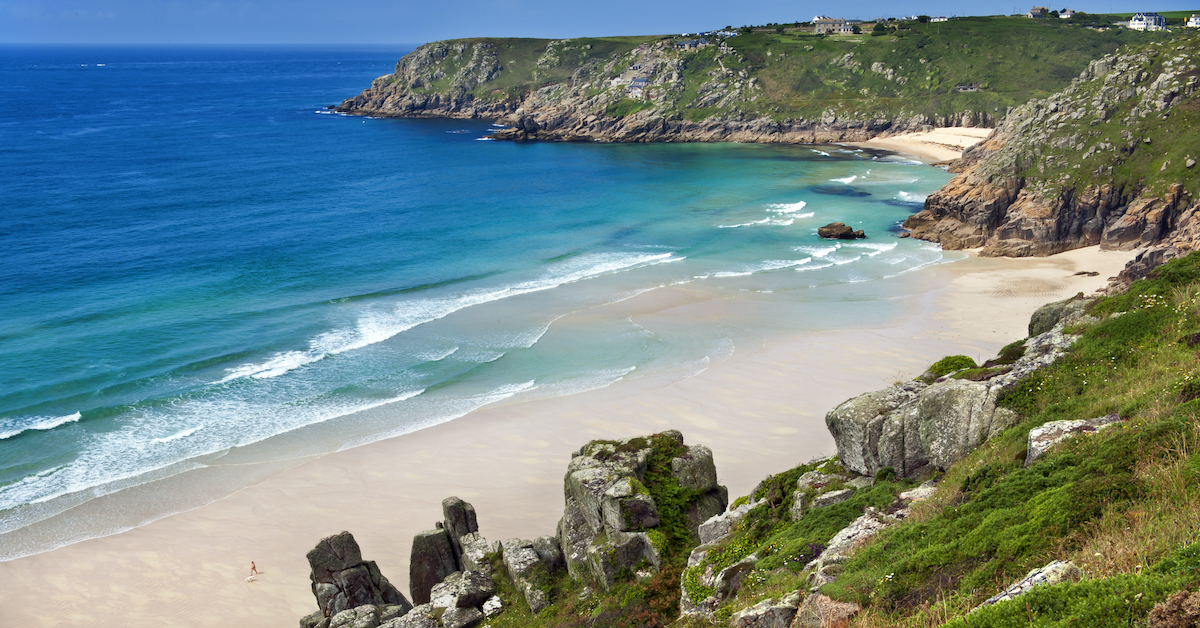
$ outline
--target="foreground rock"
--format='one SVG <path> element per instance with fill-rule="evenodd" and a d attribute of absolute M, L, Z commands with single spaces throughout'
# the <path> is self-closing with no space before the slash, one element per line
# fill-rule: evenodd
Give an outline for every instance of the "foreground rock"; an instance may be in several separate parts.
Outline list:
<path fill-rule="evenodd" d="M 319 608 L 314 626 L 319 624 L 322 619 L 333 617 L 344 611 L 364 606 L 379 607 L 399 607 L 403 612 L 412 607 L 409 602 L 380 572 L 374 561 L 363 561 L 358 544 L 349 532 L 343 532 L 320 540 L 314 549 L 308 552 L 307 557 L 310 567 L 311 587 Z"/>
<path fill-rule="evenodd" d="M 838 455 L 844 467 L 859 474 L 872 476 L 885 467 L 893 469 L 899 477 L 918 478 L 935 469 L 945 470 L 994 435 L 1016 423 L 1018 416 L 1010 410 L 996 406 L 1000 394 L 1034 371 L 1057 360 L 1078 337 L 1063 334 L 1064 325 L 1080 318 L 1063 315 L 1075 312 L 1075 308 L 1064 308 L 1054 320 L 1052 329 L 1025 341 L 1022 355 L 1010 365 L 997 365 L 976 371 L 977 375 L 969 379 L 954 379 L 951 374 L 929 385 L 916 381 L 902 383 L 887 389 L 864 394 L 844 402 L 826 415 L 826 424 L 837 445 Z"/>
<path fill-rule="evenodd" d="M 678 452 L 670 461 L 670 474 L 681 487 L 694 491 L 700 496 L 687 505 L 683 515 L 692 532 L 697 534 L 701 523 L 724 511 L 728 502 L 728 490 L 718 484 L 711 450 L 701 445 L 686 446 L 679 431 L 669 431 L 664 434 L 613 441 L 592 441 L 572 457 L 564 482 L 566 509 L 558 525 L 557 540 L 569 573 L 577 580 L 594 581 L 606 588 L 612 586 L 618 573 L 627 570 L 632 573 L 642 568 L 657 570 L 661 559 L 648 533 L 659 525 L 661 518 L 657 505 L 645 486 L 647 467 L 657 438 Z"/>
<path fill-rule="evenodd" d="M 1056 560 L 1043 567 L 1032 570 L 1021 580 L 1011 585 L 1003 591 L 983 602 L 980 606 L 985 606 L 1012 599 L 1025 593 L 1037 586 L 1058 584 L 1062 582 L 1079 580 L 1083 574 L 1079 567 L 1070 562 Z"/>
<path fill-rule="evenodd" d="M 734 628 L 788 628 L 796 614 L 800 604 L 800 594 L 795 592 L 778 601 L 767 599 L 755 605 L 733 614 L 730 621 L 730 626 Z"/>
<path fill-rule="evenodd" d="M 1028 437 L 1028 445 L 1025 466 L 1029 466 L 1042 455 L 1056 444 L 1076 435 L 1095 433 L 1120 422 L 1120 417 L 1114 413 L 1103 417 L 1091 419 L 1052 421 L 1031 430 Z"/>

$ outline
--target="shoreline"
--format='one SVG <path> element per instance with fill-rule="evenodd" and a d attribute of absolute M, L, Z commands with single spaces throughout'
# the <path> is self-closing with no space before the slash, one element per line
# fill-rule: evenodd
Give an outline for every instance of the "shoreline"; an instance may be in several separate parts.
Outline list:
<path fill-rule="evenodd" d="M 877 136 L 863 142 L 851 142 L 846 144 L 853 146 L 894 151 L 915 156 L 929 163 L 940 163 L 960 158 L 965 151 L 986 139 L 994 129 L 985 127 L 938 127 L 928 131 L 904 133 L 883 137 Z"/>
<path fill-rule="evenodd" d="M 907 288 L 903 312 L 886 328 L 824 331 L 787 330 L 755 347 L 738 347 L 733 356 L 694 376 L 675 381 L 632 381 L 573 395 L 494 406 L 410 434 L 303 460 L 225 498 L 127 531 L 0 563 L 0 594 L 10 602 L 5 614 L 16 626 L 80 623 L 106 626 L 291 624 L 314 608 L 304 555 L 320 538 L 344 529 L 353 532 L 370 560 L 407 595 L 408 556 L 412 535 L 441 518 L 440 499 L 454 494 L 476 505 L 481 533 L 490 541 L 552 533 L 563 508 L 561 479 L 572 452 L 593 438 L 631 436 L 674 428 L 690 442 L 712 447 L 721 482 L 729 486 L 731 498 L 744 494 L 762 477 L 834 450 L 822 417 L 841 401 L 915 374 L 943 355 L 963 352 L 979 360 L 1024 335 L 1029 315 L 1043 303 L 1102 288 L 1135 252 L 1099 252 L 1094 246 L 1046 258 L 969 258 L 898 277 Z M 260 578 L 248 584 L 245 573 L 251 560 L 259 564 Z M 719 308 L 705 306 L 700 314 L 719 315 Z M 1096 278 L 1073 275 L 1079 271 L 1098 271 Z"/>

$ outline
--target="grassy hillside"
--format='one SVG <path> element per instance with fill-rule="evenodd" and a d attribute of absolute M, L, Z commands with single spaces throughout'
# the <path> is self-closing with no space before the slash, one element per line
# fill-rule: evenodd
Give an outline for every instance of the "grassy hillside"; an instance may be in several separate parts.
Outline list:
<path fill-rule="evenodd" d="M 943 23 L 906 23 L 882 36 L 826 37 L 787 33 L 755 33 L 731 38 L 730 45 L 744 55 L 745 62 L 762 81 L 766 90 L 763 106 L 782 115 L 806 115 L 834 104 L 846 108 L 945 115 L 966 109 L 1002 115 L 1007 108 L 1058 91 L 1068 84 L 1091 60 L 1115 51 L 1121 44 L 1161 36 L 1120 30 L 1098 31 L 1058 21 L 1008 17 L 957 18 Z M 955 86 L 974 83 L 979 92 L 959 92 Z"/>
<path fill-rule="evenodd" d="M 889 119 L 910 114 L 944 118 L 963 111 L 984 112 L 998 119 L 1008 108 L 1062 90 L 1091 61 L 1128 43 L 1163 40 L 1171 34 L 1088 28 L 1071 20 L 1033 20 L 1022 17 L 971 17 L 941 23 L 891 22 L 880 32 L 851 36 L 818 36 L 783 27 L 742 29 L 738 35 L 712 41 L 725 45 L 683 50 L 672 45 L 687 38 L 679 36 L 612 37 L 553 40 L 485 38 L 439 42 L 448 52 L 425 67 L 430 75 L 407 88 L 411 93 L 446 94 L 465 76 L 479 76 L 466 85 L 466 93 L 483 101 L 518 101 L 537 90 L 559 99 L 599 103 L 596 113 L 620 116 L 652 107 L 665 116 L 699 120 L 714 116 L 770 117 L 779 121 L 822 118 L 828 112 Z M 636 74 L 650 79 L 650 87 L 638 102 L 617 103 L 625 98 L 625 86 L 611 83 L 617 77 L 632 78 L 629 66 L 643 66 Z M 959 85 L 974 85 L 979 91 L 959 91 Z M 482 58 L 477 44 L 485 45 Z"/>

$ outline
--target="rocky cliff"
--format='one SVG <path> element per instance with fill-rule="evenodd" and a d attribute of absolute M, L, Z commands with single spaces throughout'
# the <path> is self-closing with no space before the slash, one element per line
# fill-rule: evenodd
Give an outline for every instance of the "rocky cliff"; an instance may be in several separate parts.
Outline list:
<path fill-rule="evenodd" d="M 377 79 L 370 88 L 336 106 L 340 112 L 372 116 L 493 118 L 509 126 L 495 134 L 496 138 L 623 141 L 839 142 L 942 126 L 992 126 L 1013 106 L 1062 87 L 1092 59 L 1127 39 L 1127 35 L 1009 18 L 968 18 L 937 26 L 903 23 L 882 37 L 827 38 L 784 27 L 672 37 L 587 38 L 566 40 L 477 39 L 436 42 L 421 46 L 398 62 L 394 73 Z M 1055 63 L 1031 64 L 1028 54 L 1043 47 L 1054 51 Z M 984 50 L 977 46 L 983 38 L 997 38 Z"/>
<path fill-rule="evenodd" d="M 948 249 L 983 247 L 983 254 L 1014 256 L 1045 255 L 1086 246 L 1125 250 L 1152 247 L 1143 260 L 1156 263 L 1197 247 L 1200 188 L 1200 146 L 1195 139 L 1200 136 L 1200 36 L 1193 34 L 1164 42 L 1132 47 L 1094 61 L 1065 90 L 1014 109 L 988 140 L 967 152 L 955 168 L 960 173 L 941 190 L 927 198 L 925 209 L 904 223 L 913 236 L 938 242 Z"/>

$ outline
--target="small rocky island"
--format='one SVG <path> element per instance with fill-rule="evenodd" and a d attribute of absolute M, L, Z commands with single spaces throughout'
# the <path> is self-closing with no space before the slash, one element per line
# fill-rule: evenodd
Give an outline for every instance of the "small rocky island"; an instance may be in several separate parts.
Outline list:
<path fill-rule="evenodd" d="M 867 237 L 863 230 L 855 230 L 841 222 L 832 222 L 822 227 L 818 228 L 818 236 L 827 239 L 844 239 L 848 240 L 859 239 L 863 239 Z"/>

